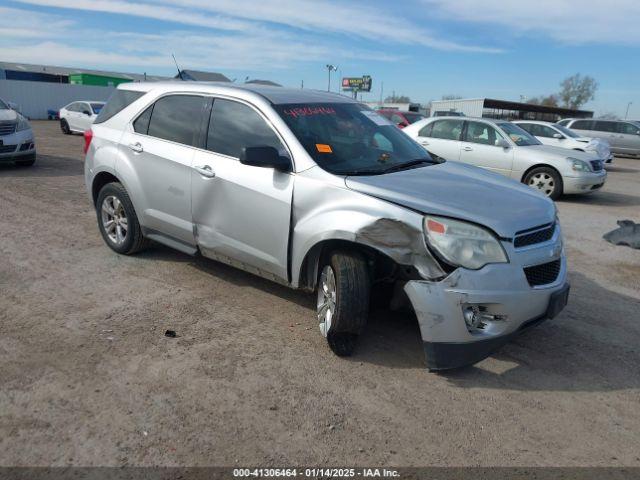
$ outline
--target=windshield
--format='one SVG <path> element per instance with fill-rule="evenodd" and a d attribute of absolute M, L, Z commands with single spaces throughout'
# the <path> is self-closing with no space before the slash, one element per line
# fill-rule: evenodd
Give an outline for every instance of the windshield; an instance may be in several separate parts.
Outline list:
<path fill-rule="evenodd" d="M 425 116 L 417 113 L 407 112 L 406 111 L 403 115 L 409 123 L 410 124 L 412 124 L 416 122 L 425 118 L 427 118 Z"/>
<path fill-rule="evenodd" d="M 320 167 L 332 173 L 340 175 L 361 175 L 380 174 L 400 169 L 404 167 L 413 168 L 428 163 L 440 163 L 431 159 L 428 153 L 387 119 L 365 106 L 357 103 L 316 103 L 312 104 L 293 104 L 275 105 L 274 107 L 309 154 Z"/>
<path fill-rule="evenodd" d="M 99 114 L 103 107 L 104 107 L 104 103 L 92 103 L 90 104 L 92 109 L 95 114 Z"/>
<path fill-rule="evenodd" d="M 8 105 L 0 99 L 0 110 L 3 109 L 9 109 Z"/>
<path fill-rule="evenodd" d="M 508 136 L 516 145 L 521 146 L 541 145 L 541 142 L 534 137 L 526 131 L 520 127 L 512 123 L 504 122 L 497 124 Z"/>
<path fill-rule="evenodd" d="M 568 128 L 562 125 L 557 124 L 553 124 L 554 129 L 555 128 L 567 136 L 571 138 L 580 138 L 581 136 L 576 133 Z"/>

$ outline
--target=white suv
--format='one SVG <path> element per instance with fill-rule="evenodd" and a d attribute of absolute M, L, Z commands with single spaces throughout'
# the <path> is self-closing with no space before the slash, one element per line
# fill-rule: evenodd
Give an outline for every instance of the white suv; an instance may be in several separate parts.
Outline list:
<path fill-rule="evenodd" d="M 77 101 L 71 103 L 60 109 L 59 114 L 61 131 L 65 134 L 78 133 L 83 133 L 90 128 L 105 104 L 104 102 L 98 101 Z"/>

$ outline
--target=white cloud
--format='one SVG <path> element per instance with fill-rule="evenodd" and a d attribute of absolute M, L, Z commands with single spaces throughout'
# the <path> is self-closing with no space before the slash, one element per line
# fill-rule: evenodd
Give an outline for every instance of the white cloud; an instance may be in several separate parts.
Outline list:
<path fill-rule="evenodd" d="M 576 45 L 597 43 L 601 44 L 640 45 L 640 0 L 617 0 L 613 2 L 598 0 L 528 0 L 516 1 L 494 0 L 423 0 L 431 13 L 450 20 L 500 25 L 516 33 L 543 34 L 562 43 Z"/>
<path fill-rule="evenodd" d="M 322 0 L 149 0 L 143 3 L 123 0 L 15 0 L 24 3 L 44 6 L 106 12 L 137 16 L 217 29 L 251 31 L 266 28 L 265 22 L 311 31 L 320 36 L 328 32 L 365 38 L 380 43 L 390 41 L 448 51 L 494 53 L 502 52 L 498 48 L 464 44 L 436 36 L 427 29 L 415 25 L 409 20 L 378 9 L 367 3 L 354 6 Z"/>

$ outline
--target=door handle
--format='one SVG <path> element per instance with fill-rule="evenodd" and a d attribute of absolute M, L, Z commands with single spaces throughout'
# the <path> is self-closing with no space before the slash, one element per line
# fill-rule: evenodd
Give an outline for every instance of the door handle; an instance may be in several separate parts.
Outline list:
<path fill-rule="evenodd" d="M 133 144 L 129 144 L 129 147 L 133 152 L 138 153 L 142 153 L 144 150 L 142 145 L 138 142 L 137 142 Z"/>
<path fill-rule="evenodd" d="M 429 142 L 424 140 L 423 140 L 419 142 L 422 144 L 420 145 L 428 146 L 429 144 Z"/>
<path fill-rule="evenodd" d="M 468 146 L 466 146 L 462 148 L 464 149 L 462 150 L 467 151 L 473 151 L 473 148 Z"/>
<path fill-rule="evenodd" d="M 194 166 L 193 168 L 201 175 L 208 178 L 213 178 L 215 177 L 215 173 L 210 165 L 204 165 L 202 166 Z"/>

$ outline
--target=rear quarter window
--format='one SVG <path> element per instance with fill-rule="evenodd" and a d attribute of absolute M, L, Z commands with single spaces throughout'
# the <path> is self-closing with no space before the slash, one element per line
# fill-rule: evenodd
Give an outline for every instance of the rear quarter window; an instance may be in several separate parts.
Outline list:
<path fill-rule="evenodd" d="M 102 123 L 108 120 L 145 94 L 145 92 L 126 90 L 121 90 L 117 89 L 112 94 L 105 105 L 101 110 L 94 122 L 96 124 Z"/>

